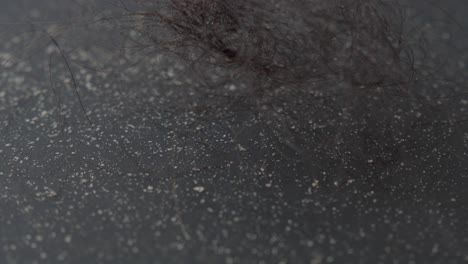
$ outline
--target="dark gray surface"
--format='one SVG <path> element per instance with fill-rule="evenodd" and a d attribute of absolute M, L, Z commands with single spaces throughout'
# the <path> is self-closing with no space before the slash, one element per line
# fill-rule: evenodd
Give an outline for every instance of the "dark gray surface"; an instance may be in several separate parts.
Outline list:
<path fill-rule="evenodd" d="M 317 111 L 295 113 L 297 122 L 277 124 L 275 115 L 238 103 L 229 111 L 210 111 L 203 107 L 189 108 L 186 103 L 210 104 L 222 99 L 204 99 L 203 84 L 179 61 L 159 56 L 155 51 L 126 49 L 125 28 L 109 20 L 99 20 L 104 11 L 121 10 L 115 2 L 67 1 L 1 1 L 0 143 L 0 263 L 389 263 L 468 263 L 467 168 L 466 141 L 468 137 L 465 123 L 459 121 L 466 118 L 468 98 L 458 95 L 454 98 L 429 103 L 403 98 L 364 98 L 351 121 L 343 120 L 334 100 L 317 100 L 309 108 Z M 433 38 L 442 38 L 439 55 L 450 60 L 441 71 L 462 79 L 466 55 L 448 47 L 453 44 L 462 51 L 467 42 L 466 33 L 452 20 L 440 24 L 436 17 L 446 19 L 445 13 L 422 4 L 417 15 L 433 26 Z M 80 105 L 64 60 L 51 40 L 50 35 L 55 37 L 71 66 L 89 123 Z M 462 23 L 466 12 L 461 0 L 444 3 L 445 9 Z M 340 132 L 341 143 L 334 142 Z M 458 87 L 458 93 L 467 87 Z"/>

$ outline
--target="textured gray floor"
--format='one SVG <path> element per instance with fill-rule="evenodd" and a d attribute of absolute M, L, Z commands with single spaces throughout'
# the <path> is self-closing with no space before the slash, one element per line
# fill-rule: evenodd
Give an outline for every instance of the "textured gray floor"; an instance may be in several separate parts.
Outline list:
<path fill-rule="evenodd" d="M 362 132 L 360 124 L 348 124 L 345 145 L 340 149 L 351 168 L 345 168 L 333 155 L 328 141 L 336 132 L 340 118 L 324 104 L 306 132 L 298 132 L 299 139 L 270 124 L 264 114 L 238 106 L 240 110 L 227 113 L 180 110 L 188 100 L 219 100 L 201 98 L 195 78 L 187 72 L 182 63 L 159 56 L 155 52 L 123 49 L 122 28 L 116 29 L 114 22 L 96 22 L 95 15 L 112 9 L 119 10 L 114 2 L 93 4 L 89 1 L 1 1 L 0 16 L 0 174 L 0 263 L 383 263 L 468 263 L 467 181 L 468 167 L 466 148 L 467 132 L 465 123 L 430 122 L 449 116 L 458 120 L 466 118 L 467 98 L 460 96 L 441 105 L 421 106 L 403 99 L 383 100 L 363 106 L 373 114 L 363 118 L 368 130 Z M 442 7 L 460 21 L 459 26 L 452 20 L 432 32 L 463 51 L 468 41 L 468 32 L 463 32 L 467 12 L 462 1 L 447 1 Z M 440 51 L 451 58 L 444 70 L 455 75 L 463 71 L 466 55 L 449 49 L 446 45 Z M 65 62 L 50 36 L 54 36 L 72 69 L 83 105 L 82 109 Z M 421 17 L 435 25 L 435 17 L 447 17 L 443 12 L 421 7 Z M 391 157 L 381 156 L 369 150 L 375 135 L 383 150 L 393 153 Z M 417 123 L 425 119 L 429 125 L 412 128 L 399 119 Z M 311 149 L 307 155 L 300 152 L 302 144 Z"/>

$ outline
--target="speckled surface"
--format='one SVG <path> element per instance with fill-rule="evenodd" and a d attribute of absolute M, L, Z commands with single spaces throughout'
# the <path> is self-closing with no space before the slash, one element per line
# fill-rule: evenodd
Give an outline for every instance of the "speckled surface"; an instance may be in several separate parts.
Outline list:
<path fill-rule="evenodd" d="M 343 120 L 334 99 L 318 99 L 305 108 L 278 103 L 275 108 L 295 116 L 290 121 L 240 102 L 224 102 L 224 97 L 206 97 L 202 83 L 181 61 L 162 56 L 155 51 L 126 48 L 125 28 L 111 19 L 98 20 L 103 13 L 123 9 L 114 1 L 14 1 L 0 0 L 0 27 L 0 263 L 293 263 L 468 263 L 468 165 L 466 116 L 468 97 L 463 95 L 463 85 L 456 88 L 457 96 L 440 102 L 424 103 L 406 98 L 363 97 L 352 120 Z M 462 1 L 446 1 L 442 7 L 459 22 L 438 23 L 448 15 L 421 2 L 419 19 L 434 26 L 430 37 L 442 39 L 438 55 L 449 59 L 441 71 L 463 82 L 468 34 L 463 31 L 467 12 Z M 61 52 L 65 54 L 76 81 L 79 99 Z M 206 105 L 232 105 L 229 110 L 210 110 Z M 228 96 L 235 94 L 237 87 L 233 84 L 225 89 Z M 194 101 L 206 107 L 186 107 Z M 52 35 L 60 46 L 53 45 Z M 338 132 L 342 138 L 334 143 Z"/>

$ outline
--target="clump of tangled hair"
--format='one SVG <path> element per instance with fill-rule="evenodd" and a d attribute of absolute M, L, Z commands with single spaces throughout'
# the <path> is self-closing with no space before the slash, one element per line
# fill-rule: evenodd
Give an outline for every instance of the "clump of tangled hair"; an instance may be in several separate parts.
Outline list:
<path fill-rule="evenodd" d="M 418 79 L 418 68 L 416 64 L 415 37 L 409 38 L 404 23 L 406 18 L 404 10 L 397 1 L 373 0 L 293 1 L 276 0 L 268 5 L 256 0 L 226 1 L 222 0 L 171 0 L 165 1 L 139 0 L 143 11 L 134 13 L 139 21 L 139 30 L 159 48 L 179 55 L 193 64 L 209 67 L 211 75 L 219 75 L 221 80 L 246 79 L 256 80 L 250 90 L 262 95 L 285 86 L 290 90 L 295 89 L 310 91 L 330 91 L 334 86 L 347 92 L 364 91 L 368 92 L 405 93 L 410 85 Z"/>

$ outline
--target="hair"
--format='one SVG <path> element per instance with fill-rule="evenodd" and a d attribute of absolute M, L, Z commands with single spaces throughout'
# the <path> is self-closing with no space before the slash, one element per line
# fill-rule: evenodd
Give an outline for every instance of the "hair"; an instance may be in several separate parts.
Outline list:
<path fill-rule="evenodd" d="M 404 24 L 406 17 L 404 10 L 397 1 L 367 0 L 352 1 L 348 0 L 328 1 L 295 1 L 289 4 L 284 1 L 278 1 L 268 4 L 264 1 L 248 0 L 239 1 L 173 0 L 166 3 L 162 1 L 139 1 L 144 11 L 135 13 L 140 19 L 142 35 L 152 40 L 157 47 L 178 55 L 192 63 L 223 69 L 222 73 L 232 76 L 251 76 L 258 82 L 251 90 L 273 91 L 281 86 L 288 85 L 308 91 L 325 89 L 319 83 L 324 81 L 342 84 L 353 91 L 384 91 L 390 93 L 405 93 L 418 77 L 418 65 L 416 65 L 414 37 L 408 36 Z M 324 90 L 331 90 L 332 84 Z"/>

